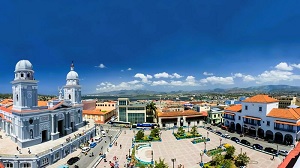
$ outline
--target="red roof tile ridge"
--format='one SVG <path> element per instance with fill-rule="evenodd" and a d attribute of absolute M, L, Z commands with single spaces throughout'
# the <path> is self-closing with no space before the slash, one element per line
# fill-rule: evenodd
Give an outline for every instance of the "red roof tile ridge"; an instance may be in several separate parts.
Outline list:
<path fill-rule="evenodd" d="M 300 118 L 299 114 L 294 110 L 296 109 L 290 108 L 292 109 L 288 109 L 291 113 L 297 120 L 300 119 Z"/>

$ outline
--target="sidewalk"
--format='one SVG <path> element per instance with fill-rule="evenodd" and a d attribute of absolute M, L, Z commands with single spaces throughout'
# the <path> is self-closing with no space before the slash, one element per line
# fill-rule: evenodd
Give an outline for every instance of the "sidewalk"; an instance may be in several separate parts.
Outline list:
<path fill-rule="evenodd" d="M 57 162 L 53 164 L 48 166 L 49 168 L 53 168 L 51 167 L 55 168 L 59 167 L 61 165 L 67 165 L 67 162 L 70 158 L 78 156 L 81 154 L 81 149 L 77 149 L 75 152 L 71 153 L 68 155 L 63 159 L 58 160 Z M 73 167 L 75 165 L 74 163 Z M 71 165 L 70 167 L 72 167 Z"/>

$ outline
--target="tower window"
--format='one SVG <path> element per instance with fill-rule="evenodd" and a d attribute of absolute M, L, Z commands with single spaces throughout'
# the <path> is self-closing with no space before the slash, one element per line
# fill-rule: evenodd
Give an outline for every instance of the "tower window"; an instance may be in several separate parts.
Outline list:
<path fill-rule="evenodd" d="M 71 95 L 69 93 L 69 99 L 71 99 Z"/>
<path fill-rule="evenodd" d="M 18 93 L 16 96 L 17 102 L 18 100 Z"/>
<path fill-rule="evenodd" d="M 30 73 L 27 73 L 27 77 L 29 78 L 30 77 Z"/>
<path fill-rule="evenodd" d="M 24 77 L 24 75 L 25 74 L 21 73 L 21 77 Z"/>

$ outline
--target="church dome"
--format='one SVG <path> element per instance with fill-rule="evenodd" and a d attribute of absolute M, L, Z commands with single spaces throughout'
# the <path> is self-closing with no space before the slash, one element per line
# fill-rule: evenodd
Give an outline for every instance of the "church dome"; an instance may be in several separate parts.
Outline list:
<path fill-rule="evenodd" d="M 27 60 L 21 60 L 16 64 L 15 68 L 15 72 L 18 71 L 29 71 L 27 70 L 32 71 L 33 69 L 33 67 L 31 63 Z"/>
<path fill-rule="evenodd" d="M 67 80 L 78 80 L 78 76 L 77 72 L 74 71 L 74 64 L 72 60 L 71 69 L 70 71 L 67 75 Z"/>
<path fill-rule="evenodd" d="M 71 80 L 78 79 L 78 75 L 77 72 L 76 72 L 72 70 L 73 71 L 70 71 L 67 75 L 67 80 Z"/>

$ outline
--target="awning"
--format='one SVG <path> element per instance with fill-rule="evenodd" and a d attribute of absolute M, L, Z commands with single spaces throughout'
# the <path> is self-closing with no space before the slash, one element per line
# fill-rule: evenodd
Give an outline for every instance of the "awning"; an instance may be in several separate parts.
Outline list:
<path fill-rule="evenodd" d="M 235 114 L 228 112 L 224 112 L 224 114 L 228 114 L 229 115 L 234 116 Z"/>
<path fill-rule="evenodd" d="M 274 123 L 283 124 L 288 125 L 297 126 L 297 123 L 287 122 L 285 121 L 275 120 Z"/>
<path fill-rule="evenodd" d="M 246 118 L 256 120 L 261 120 L 263 119 L 255 117 L 247 116 L 243 116 L 243 118 Z"/>

